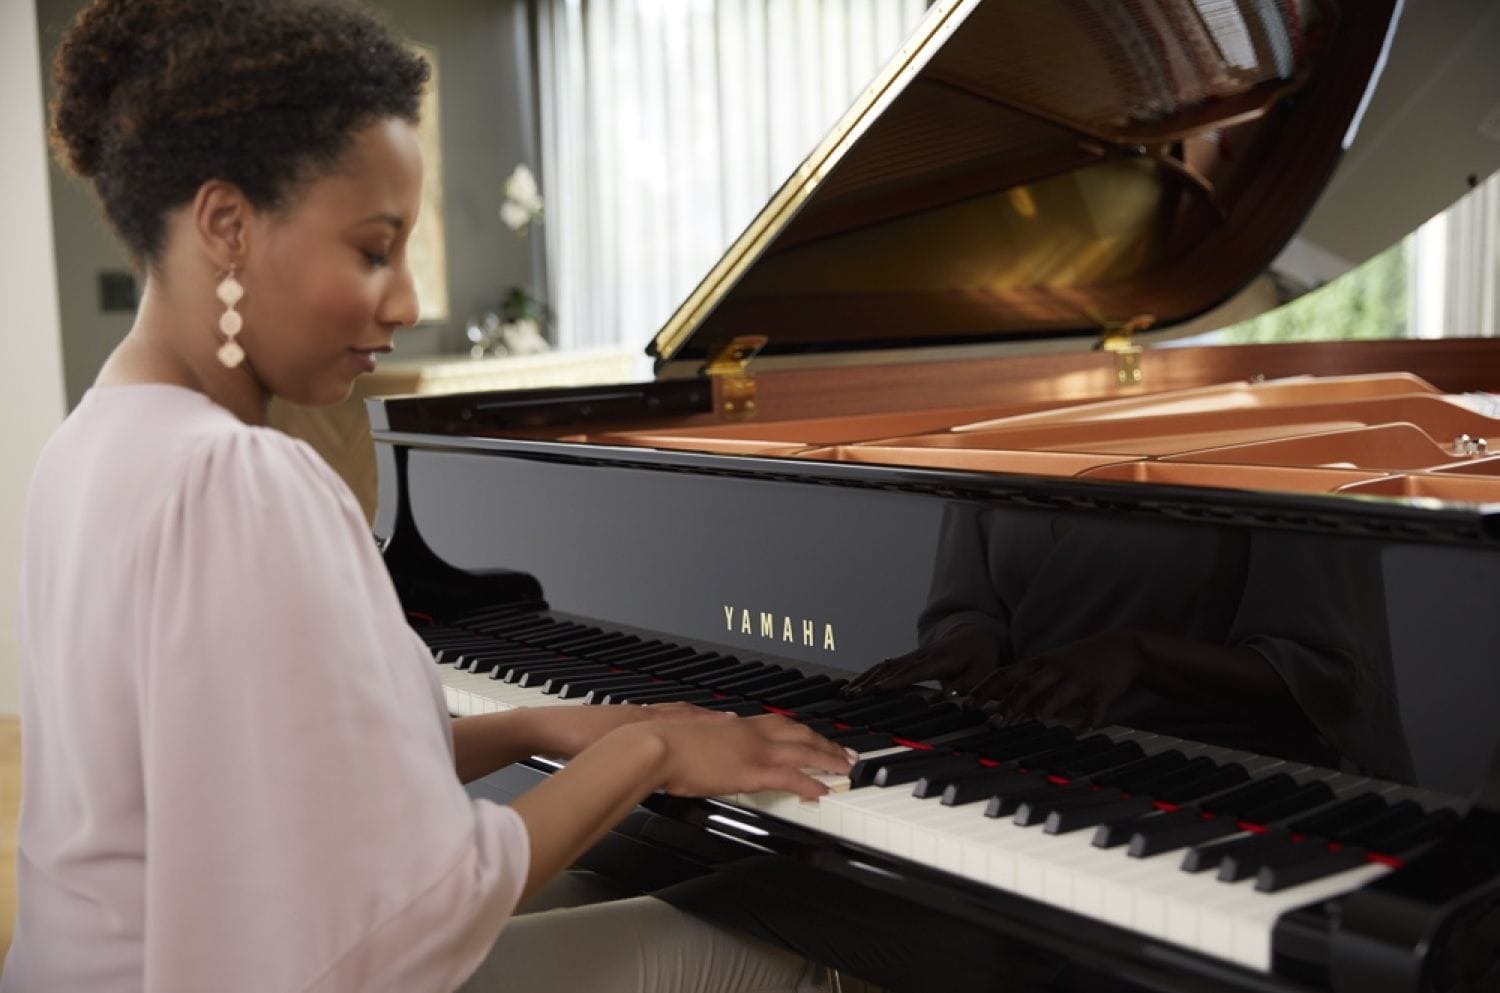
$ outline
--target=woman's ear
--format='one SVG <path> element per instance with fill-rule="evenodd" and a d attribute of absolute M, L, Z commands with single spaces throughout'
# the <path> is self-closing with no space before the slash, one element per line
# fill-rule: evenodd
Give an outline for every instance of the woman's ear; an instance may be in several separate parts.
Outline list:
<path fill-rule="evenodd" d="M 192 204 L 192 220 L 199 244 L 218 271 L 227 271 L 240 265 L 246 253 L 253 208 L 242 191 L 234 184 L 218 179 L 206 181 L 199 189 Z"/>

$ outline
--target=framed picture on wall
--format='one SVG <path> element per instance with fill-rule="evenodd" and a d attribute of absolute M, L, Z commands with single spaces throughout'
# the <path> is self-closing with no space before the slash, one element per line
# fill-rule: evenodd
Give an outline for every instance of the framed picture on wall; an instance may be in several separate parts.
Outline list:
<path fill-rule="evenodd" d="M 440 76 L 436 48 L 412 42 L 411 47 L 427 61 L 431 68 L 431 78 L 423 97 L 419 136 L 424 165 L 422 200 L 419 220 L 412 232 L 408 246 L 409 262 L 419 298 L 419 321 L 426 323 L 446 321 L 450 315 L 445 246 L 445 224 L 443 182 L 443 166 L 440 123 Z"/>

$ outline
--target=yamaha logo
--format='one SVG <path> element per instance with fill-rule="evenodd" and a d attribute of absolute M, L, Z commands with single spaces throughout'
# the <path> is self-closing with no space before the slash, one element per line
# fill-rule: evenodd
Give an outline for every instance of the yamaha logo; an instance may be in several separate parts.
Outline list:
<path fill-rule="evenodd" d="M 834 652 L 836 645 L 833 625 L 808 619 L 797 619 L 790 616 L 723 605 L 726 632 L 755 637 L 765 640 Z"/>

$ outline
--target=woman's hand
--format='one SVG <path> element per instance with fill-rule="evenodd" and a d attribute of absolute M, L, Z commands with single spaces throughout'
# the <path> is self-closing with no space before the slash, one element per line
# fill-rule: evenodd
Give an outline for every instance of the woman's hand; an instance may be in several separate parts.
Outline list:
<path fill-rule="evenodd" d="M 457 718 L 451 723 L 456 769 L 461 782 L 469 782 L 533 755 L 571 759 L 618 728 L 647 721 L 692 721 L 715 722 L 730 719 L 729 715 L 681 703 L 647 706 L 612 705 L 525 709 Z"/>
<path fill-rule="evenodd" d="M 541 721 L 545 729 L 546 741 L 543 750 L 549 757 L 572 758 L 617 728 L 645 721 L 697 721 L 720 722 L 732 719 L 731 715 L 683 703 L 666 703 L 649 705 L 607 705 L 549 708 L 544 711 Z"/>
<path fill-rule="evenodd" d="M 809 800 L 827 793 L 829 789 L 806 770 L 838 774 L 848 773 L 853 759 L 848 751 L 792 720 L 778 715 L 765 715 L 716 721 L 685 720 L 649 721 L 640 725 L 640 732 L 653 736 L 666 745 L 660 788 L 679 796 L 706 796 L 765 790 L 786 790 Z"/>
<path fill-rule="evenodd" d="M 903 688 L 935 679 L 950 696 L 966 696 L 977 685 L 995 673 L 1001 658 L 1001 643 L 998 635 L 986 628 L 976 625 L 963 625 L 930 644 L 905 655 L 883 661 L 852 680 L 844 690 L 845 695 L 854 696 Z"/>

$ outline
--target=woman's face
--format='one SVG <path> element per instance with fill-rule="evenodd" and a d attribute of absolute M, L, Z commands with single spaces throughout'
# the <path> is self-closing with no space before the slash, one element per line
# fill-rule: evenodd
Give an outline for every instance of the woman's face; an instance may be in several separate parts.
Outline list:
<path fill-rule="evenodd" d="M 415 323 L 419 309 L 406 254 L 408 239 L 419 209 L 422 165 L 416 130 L 406 121 L 389 118 L 360 131 L 340 168 L 311 182 L 286 210 L 256 215 L 250 247 L 240 279 L 247 291 L 239 308 L 245 319 L 240 341 L 245 348 L 251 370 L 268 393 L 305 405 L 327 405 L 346 399 L 357 376 L 373 370 L 376 355 L 389 352 L 396 329 Z"/>

